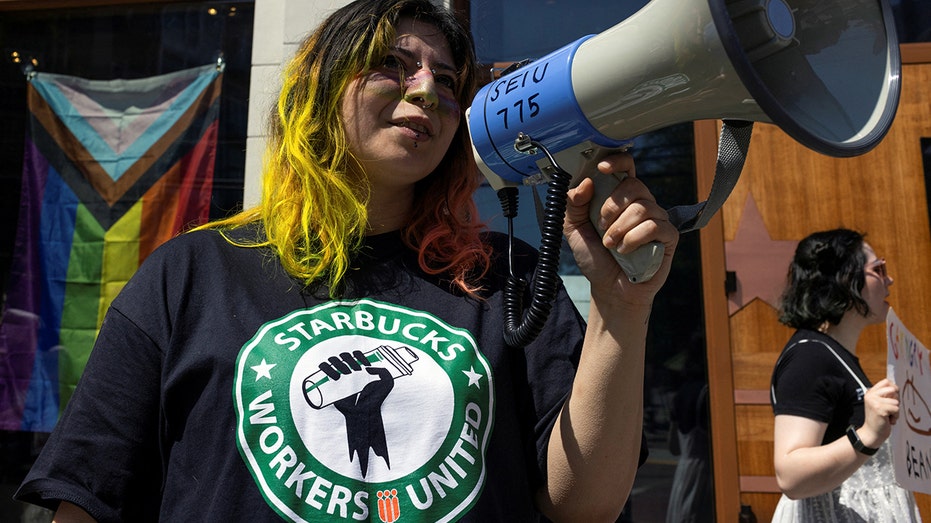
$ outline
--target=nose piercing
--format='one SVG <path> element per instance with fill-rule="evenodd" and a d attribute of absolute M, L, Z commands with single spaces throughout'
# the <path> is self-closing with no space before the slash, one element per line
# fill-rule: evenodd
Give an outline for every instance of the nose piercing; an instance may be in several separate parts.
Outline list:
<path fill-rule="evenodd" d="M 422 109 L 427 110 L 435 107 L 436 103 L 427 101 L 425 96 L 421 95 L 405 97 L 411 103 L 420 105 Z M 419 60 L 415 62 L 416 67 L 416 71 L 423 69 L 423 63 Z M 417 77 L 417 71 L 406 79 L 409 81 Z M 436 73 L 434 69 L 429 69 L 427 72 L 435 76 Z M 406 87 L 402 83 L 402 88 Z"/>
<path fill-rule="evenodd" d="M 423 110 L 428 110 L 435 106 L 433 102 L 429 102 L 422 96 L 414 96 L 412 97 L 406 97 L 407 101 L 412 104 L 419 105 Z"/>
<path fill-rule="evenodd" d="M 420 61 L 416 61 L 415 64 L 415 69 L 418 71 L 422 69 L 424 69 L 423 63 Z M 434 76 L 436 76 L 436 70 L 435 68 L 432 68 L 428 69 L 429 74 L 430 73 Z M 413 73 L 415 74 L 410 76 L 413 76 L 417 73 Z"/>

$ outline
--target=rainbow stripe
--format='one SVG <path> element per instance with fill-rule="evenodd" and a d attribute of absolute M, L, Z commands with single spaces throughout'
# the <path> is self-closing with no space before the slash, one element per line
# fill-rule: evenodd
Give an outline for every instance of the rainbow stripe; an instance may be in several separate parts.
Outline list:
<path fill-rule="evenodd" d="M 31 79 L 28 90 L 30 125 L 26 140 L 19 221 L 8 291 L 0 319 L 0 430 L 50 431 L 74 390 L 91 350 L 104 315 L 112 301 L 148 254 L 163 242 L 193 224 L 207 221 L 212 189 L 222 73 L 212 65 L 144 79 L 100 81 L 40 72 Z"/>

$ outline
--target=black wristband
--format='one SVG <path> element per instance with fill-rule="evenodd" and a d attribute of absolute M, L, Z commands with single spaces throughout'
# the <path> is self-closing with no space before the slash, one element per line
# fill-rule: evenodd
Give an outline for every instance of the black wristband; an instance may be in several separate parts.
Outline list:
<path fill-rule="evenodd" d="M 875 454 L 879 449 L 865 446 L 859 437 L 854 426 L 850 425 L 847 429 L 846 433 L 849 440 L 855 450 L 866 455 L 871 456 Z"/>

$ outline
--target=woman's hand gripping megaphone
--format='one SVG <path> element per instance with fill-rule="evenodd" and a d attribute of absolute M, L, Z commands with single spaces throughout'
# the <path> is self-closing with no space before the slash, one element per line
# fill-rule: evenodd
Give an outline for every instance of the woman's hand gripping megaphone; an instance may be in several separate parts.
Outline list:
<path fill-rule="evenodd" d="M 553 158 L 558 166 L 572 175 L 571 188 L 578 187 L 585 179 L 591 179 L 594 187 L 594 192 L 589 205 L 589 218 L 603 242 L 632 283 L 642 283 L 650 280 L 661 267 L 665 251 L 664 243 L 657 241 L 652 241 L 633 250 L 623 241 L 622 232 L 627 232 L 627 228 L 635 225 L 633 217 L 640 213 L 641 209 L 634 209 L 625 217 L 620 215 L 632 201 L 614 201 L 613 192 L 627 175 L 625 171 L 601 172 L 598 167 L 606 158 L 626 151 L 628 147 L 616 148 L 606 148 L 594 145 L 590 142 L 585 142 L 577 146 L 566 149 L 555 154 Z M 609 216 L 602 216 L 608 201 L 612 201 L 607 209 Z M 656 202 L 651 200 L 651 204 L 661 211 Z M 603 168 L 613 170 L 612 164 Z M 616 223 L 618 217 L 625 223 Z M 614 233 L 605 239 L 609 232 Z"/>
<path fill-rule="evenodd" d="M 623 254 L 617 250 L 623 246 L 615 244 L 606 245 L 623 270 L 628 279 L 633 283 L 640 283 L 650 280 L 655 274 L 662 264 L 665 248 L 663 244 L 657 241 L 653 241 L 634 250 Z M 589 177 L 593 182 L 595 191 L 589 209 L 589 218 L 603 240 L 606 234 L 605 223 L 601 215 L 604 204 L 611 197 L 614 190 L 626 175 L 617 173 L 609 174 L 597 173 Z"/>

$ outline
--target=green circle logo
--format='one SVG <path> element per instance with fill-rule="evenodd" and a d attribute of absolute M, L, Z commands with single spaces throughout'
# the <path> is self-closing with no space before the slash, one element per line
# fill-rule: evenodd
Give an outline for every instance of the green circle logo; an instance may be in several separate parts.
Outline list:
<path fill-rule="evenodd" d="M 470 334 L 423 312 L 371 300 L 329 302 L 313 308 L 300 310 L 265 324 L 241 350 L 237 360 L 233 394 L 237 417 L 237 446 L 268 504 L 289 521 L 454 521 L 475 503 L 485 480 L 485 452 L 494 418 L 494 394 L 491 370 Z"/>

